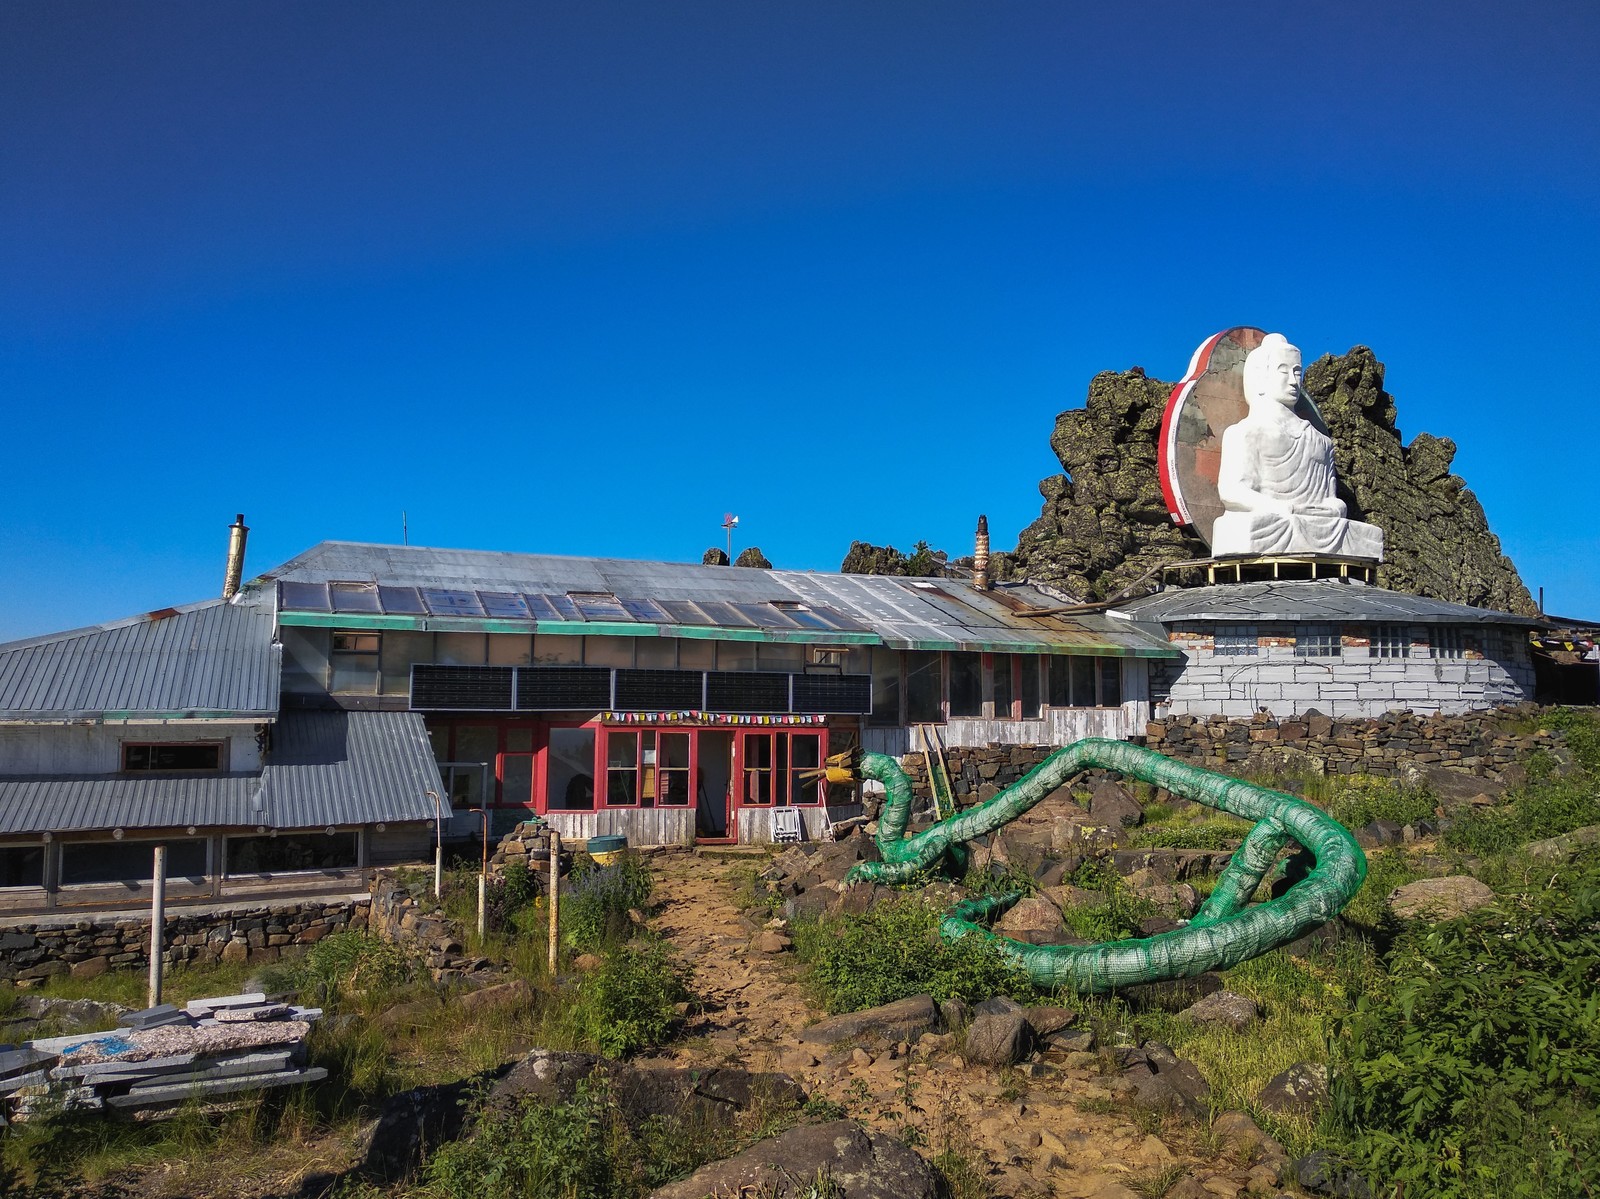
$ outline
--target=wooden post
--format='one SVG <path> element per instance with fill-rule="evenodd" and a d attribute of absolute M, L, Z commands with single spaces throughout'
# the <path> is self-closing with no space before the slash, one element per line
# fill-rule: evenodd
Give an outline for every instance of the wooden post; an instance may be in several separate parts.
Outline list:
<path fill-rule="evenodd" d="M 477 935 L 481 944 L 484 940 L 486 935 L 486 876 L 480 872 L 478 886 Z"/>
<path fill-rule="evenodd" d="M 163 974 L 164 910 L 166 878 L 166 862 L 167 846 L 159 843 L 154 850 L 151 928 L 147 1007 L 154 1007 L 162 1002 Z"/>
<path fill-rule="evenodd" d="M 548 962 L 549 972 L 554 975 L 557 965 L 559 888 L 560 876 L 560 833 L 551 828 L 550 834 Z"/>

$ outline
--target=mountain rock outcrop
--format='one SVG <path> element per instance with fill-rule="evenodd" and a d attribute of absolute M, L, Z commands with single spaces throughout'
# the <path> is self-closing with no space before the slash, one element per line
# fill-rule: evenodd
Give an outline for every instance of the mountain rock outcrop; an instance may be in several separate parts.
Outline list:
<path fill-rule="evenodd" d="M 1341 490 L 1353 517 L 1379 525 L 1385 531 L 1385 559 L 1376 576 L 1380 586 L 1454 602 L 1530 614 L 1536 611 L 1532 598 L 1489 527 L 1481 505 L 1459 476 L 1449 473 L 1456 446 L 1449 440 L 1422 433 L 1405 446 L 1397 429 L 1395 400 L 1384 388 L 1384 368 L 1368 347 L 1356 346 L 1343 356 L 1325 355 L 1307 368 L 1303 385 L 1321 411 L 1333 436 Z M 1060 413 L 1050 442 L 1066 473 L 1041 481 L 1044 510 L 1022 533 L 1015 553 L 994 556 L 996 577 L 1028 577 L 1053 583 L 1089 600 L 1110 597 L 1159 565 L 1207 557 L 1205 543 L 1171 522 L 1161 491 L 1157 468 L 1157 447 L 1163 410 L 1173 384 L 1153 380 L 1137 367 L 1125 373 L 1105 372 L 1091 380 L 1086 407 Z"/>

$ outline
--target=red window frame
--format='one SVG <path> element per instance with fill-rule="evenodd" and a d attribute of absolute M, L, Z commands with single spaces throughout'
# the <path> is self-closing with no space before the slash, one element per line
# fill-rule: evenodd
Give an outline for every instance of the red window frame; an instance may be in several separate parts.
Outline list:
<path fill-rule="evenodd" d="M 820 782 L 814 785 L 815 800 L 795 802 L 793 798 L 798 772 L 821 767 L 828 755 L 828 731 L 826 727 L 796 727 L 773 726 L 767 727 L 738 729 L 735 741 L 735 807 L 768 810 L 781 807 L 820 807 L 826 803 L 826 788 Z M 771 772 L 774 786 L 773 799 L 767 802 L 751 802 L 747 798 L 750 769 L 763 769 Z M 773 750 L 766 767 L 748 767 L 746 756 L 750 742 L 758 742 L 763 738 L 770 738 Z M 815 763 L 795 764 L 793 747 L 795 738 L 816 738 L 816 759 Z M 784 755 L 784 784 L 781 795 L 775 790 L 778 766 L 777 737 L 786 737 Z"/>

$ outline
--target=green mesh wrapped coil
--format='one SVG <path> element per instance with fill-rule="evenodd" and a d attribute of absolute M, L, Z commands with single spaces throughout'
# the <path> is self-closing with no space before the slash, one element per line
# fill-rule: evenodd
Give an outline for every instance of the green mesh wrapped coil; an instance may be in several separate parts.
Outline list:
<path fill-rule="evenodd" d="M 982 925 L 1017 901 L 1017 894 L 963 902 L 950 911 L 940 925 L 944 937 L 980 936 L 993 942 L 1038 985 L 1101 993 L 1133 984 L 1185 977 L 1232 966 L 1300 938 L 1337 914 L 1358 892 L 1366 877 L 1366 857 L 1349 832 L 1320 809 L 1297 797 L 1175 761 L 1149 749 L 1110 739 L 1083 739 L 1052 754 L 1018 782 L 984 803 L 907 838 L 912 793 L 910 781 L 894 757 L 870 753 L 862 755 L 858 775 L 883 782 L 887 792 L 876 839 L 883 861 L 857 864 L 848 877 L 853 881 L 904 882 L 945 860 L 962 861 L 966 843 L 1001 829 L 1086 768 L 1103 768 L 1123 773 L 1202 804 L 1255 822 L 1204 905 L 1184 927 L 1151 937 L 1087 946 L 1035 946 L 997 935 Z M 1314 857 L 1316 866 L 1279 897 L 1253 906 L 1248 901 L 1284 846 L 1295 841 Z"/>

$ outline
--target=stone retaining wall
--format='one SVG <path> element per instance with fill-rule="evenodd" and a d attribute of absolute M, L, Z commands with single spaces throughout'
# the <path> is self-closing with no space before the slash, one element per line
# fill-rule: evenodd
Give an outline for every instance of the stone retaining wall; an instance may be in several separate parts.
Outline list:
<path fill-rule="evenodd" d="M 1369 718 L 1333 718 L 1316 714 L 1279 718 L 1259 713 L 1254 719 L 1178 716 L 1148 723 L 1146 745 L 1176 759 L 1231 774 L 1260 773 L 1364 774 L 1397 778 L 1406 766 L 1440 767 L 1513 784 L 1522 781 L 1526 760 L 1536 750 L 1545 749 L 1564 762 L 1571 761 L 1561 732 L 1525 731 L 1539 709 L 1525 705 L 1461 716 L 1422 715 L 1403 710 Z M 1012 784 L 1045 759 L 1057 747 L 992 745 L 982 748 L 956 748 L 943 751 L 958 808 L 985 801 Z M 918 796 L 929 794 L 924 754 L 911 752 L 901 760 Z"/>
<path fill-rule="evenodd" d="M 162 958 L 168 963 L 277 960 L 286 947 L 311 945 L 334 931 L 367 925 L 370 902 L 364 899 L 310 900 L 290 904 L 169 913 L 164 922 L 165 951 Z M 0 977 L 25 986 L 55 974 L 91 978 L 112 970 L 149 966 L 150 919 L 119 914 L 102 916 L 84 915 L 45 917 L 9 924 L 0 933 Z"/>
<path fill-rule="evenodd" d="M 1261 714 L 1250 720 L 1177 716 L 1148 724 L 1147 745 L 1178 760 L 1235 773 L 1251 771 L 1356 774 L 1398 777 L 1407 766 L 1441 767 L 1511 783 L 1521 782 L 1528 757 L 1542 748 L 1569 762 L 1563 734 L 1544 730 L 1525 732 L 1531 707 L 1457 716 L 1421 715 L 1403 711 L 1370 718 L 1334 718 L 1317 714 L 1279 718 Z"/>

